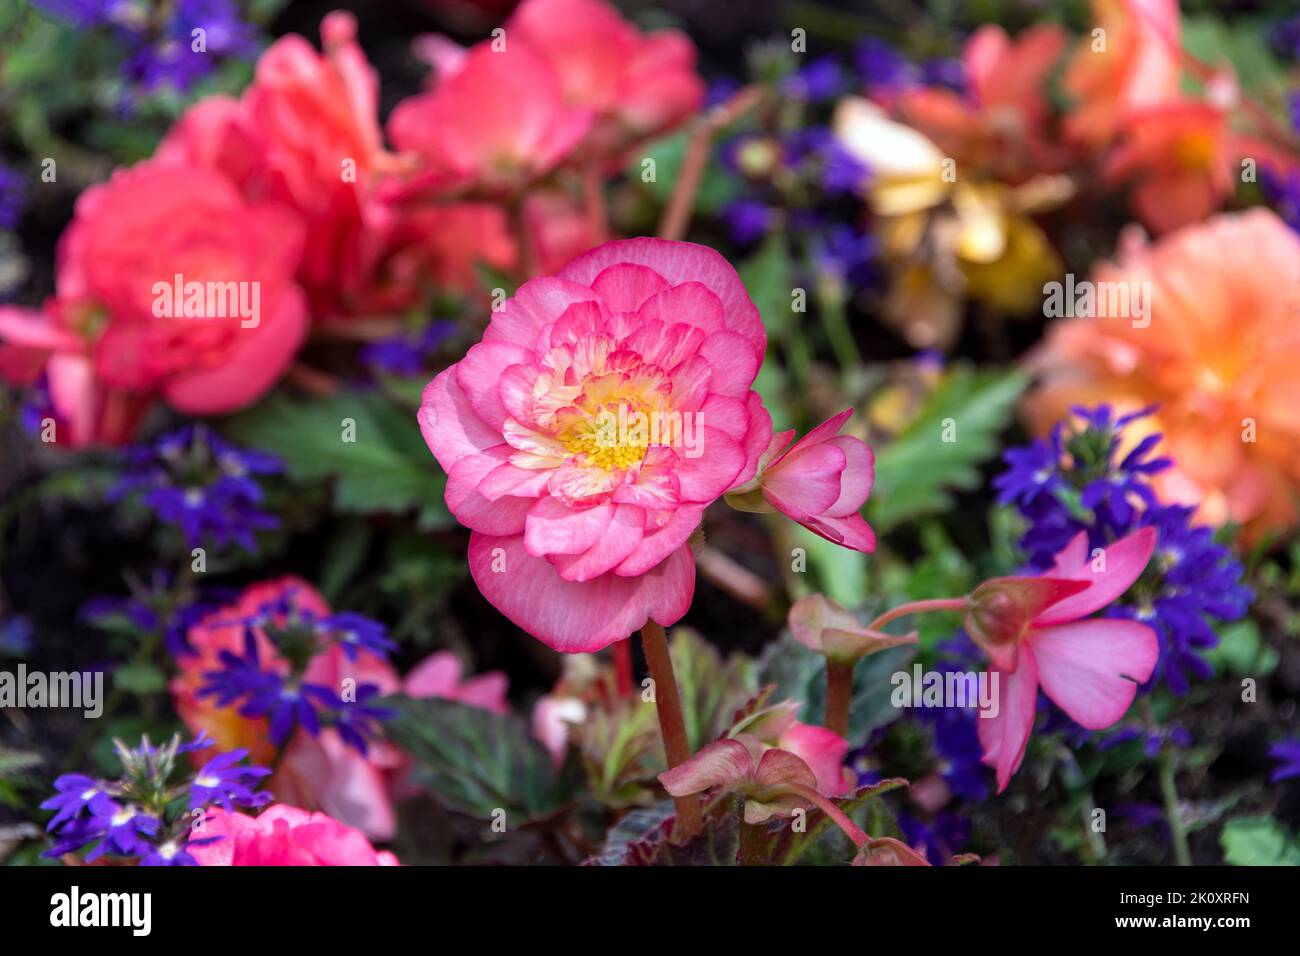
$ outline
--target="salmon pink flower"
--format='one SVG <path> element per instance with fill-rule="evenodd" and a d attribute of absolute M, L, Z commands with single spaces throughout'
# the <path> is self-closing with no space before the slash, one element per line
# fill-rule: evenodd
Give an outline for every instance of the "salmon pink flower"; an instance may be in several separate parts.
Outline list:
<path fill-rule="evenodd" d="M 627 637 L 650 620 L 668 626 L 685 614 L 694 589 L 694 561 L 689 542 L 707 506 L 730 488 L 751 479 L 771 436 L 770 418 L 752 387 L 767 341 L 759 316 L 734 270 L 717 252 L 694 244 L 651 239 L 608 242 L 572 262 L 555 277 L 530 280 L 493 316 L 482 341 L 426 387 L 419 418 L 425 439 L 448 476 L 446 498 L 449 508 L 470 531 L 469 568 L 481 592 L 507 617 L 555 649 L 568 652 L 594 651 Z M 857 495 L 863 482 L 845 479 Z"/>
<path fill-rule="evenodd" d="M 511 42 L 507 36 L 505 49 L 498 51 L 488 41 L 469 50 L 450 75 L 439 77 L 434 89 L 402 101 L 394 110 L 387 129 L 395 147 L 418 155 L 426 166 L 417 182 L 466 185 L 482 193 L 511 195 L 567 157 L 591 129 L 593 117 L 591 110 L 566 105 L 560 78 L 549 61 L 522 42 Z"/>
<path fill-rule="evenodd" d="M 705 87 L 695 71 L 695 49 L 688 37 L 676 30 L 662 30 L 643 35 L 604 0 L 524 0 L 504 26 L 510 41 L 521 40 L 543 56 L 557 72 L 566 103 L 593 111 L 597 123 L 586 146 L 604 156 L 676 126 L 701 107 Z"/>
<path fill-rule="evenodd" d="M 391 852 L 376 850 L 361 832 L 323 813 L 315 813 L 283 804 L 274 804 L 255 817 L 214 808 L 205 816 L 202 831 L 195 834 L 202 839 L 218 838 L 200 845 L 191 841 L 190 853 L 201 866 L 397 866 L 399 861 Z"/>
<path fill-rule="evenodd" d="M 1180 94 L 1179 36 L 1180 18 L 1177 0 L 1092 0 L 1093 21 L 1100 34 L 1091 33 L 1081 40 L 1063 83 L 1076 102 L 1065 122 L 1066 133 L 1073 139 L 1101 148 L 1129 123 L 1135 111 L 1176 99 Z"/>
<path fill-rule="evenodd" d="M 1056 557 L 1053 569 L 1041 577 L 994 579 L 983 584 L 970 595 L 966 626 L 973 640 L 989 654 L 1000 700 L 996 715 L 977 720 L 984 763 L 996 769 L 999 793 L 1004 790 L 1023 759 L 1033 724 L 1039 688 L 1081 727 L 1096 731 L 1115 724 L 1130 707 L 1139 685 L 1149 679 L 1158 658 L 1158 640 L 1151 627 L 1128 619 L 1086 617 L 1117 599 L 1142 575 L 1155 547 L 1156 529 L 1146 526 L 1097 553 L 1089 554 L 1086 533 L 1080 533 Z"/>
<path fill-rule="evenodd" d="M 56 419 L 65 430 L 57 440 L 74 446 L 127 440 L 151 399 L 161 397 L 175 409 L 190 415 L 214 415 L 246 407 L 270 389 L 287 368 L 305 336 L 307 317 L 304 298 L 293 277 L 302 251 L 303 229 L 290 211 L 276 204 L 247 202 L 226 178 L 211 170 L 148 162 L 116 172 L 109 181 L 85 191 L 58 247 L 57 295 L 39 314 L 10 308 L 0 312 L 0 369 L 8 375 L 27 378 L 42 365 L 47 374 Z"/>
<path fill-rule="evenodd" d="M 875 547 L 875 534 L 858 512 L 869 495 L 874 478 L 874 456 L 868 444 L 857 438 L 838 433 L 853 412 L 849 408 L 821 424 L 792 445 L 793 429 L 774 436 L 760 463 L 758 476 L 729 494 L 728 501 L 741 511 L 779 511 L 823 538 L 856 551 L 871 552 Z"/>
<path fill-rule="evenodd" d="M 787 700 L 763 709 L 741 721 L 728 732 L 729 737 L 742 740 L 761 754 L 771 749 L 783 750 L 796 756 L 814 772 L 816 790 L 827 796 L 837 796 L 850 788 L 844 765 L 849 743 L 844 737 L 824 727 L 802 723 L 796 719 L 800 709 L 799 701 Z"/>
<path fill-rule="evenodd" d="M 1133 234 L 1122 244 L 1118 262 L 1099 267 L 1093 279 L 1117 287 L 1150 283 L 1148 322 L 1117 315 L 1062 320 L 1053 327 L 1035 364 L 1042 382 L 1025 405 L 1033 430 L 1043 436 L 1074 407 L 1109 402 L 1121 414 L 1156 405 L 1155 413 L 1129 426 L 1122 454 L 1152 434 L 1164 434 L 1162 450 L 1174 463 L 1151 480 L 1163 502 L 1197 507 L 1199 520 L 1217 526 L 1229 521 L 1243 525 L 1249 541 L 1296 526 L 1300 484 L 1300 404 L 1300 328 L 1295 321 L 1300 298 L 1300 240 L 1272 211 L 1258 209 L 1224 216 L 1172 233 L 1153 245 Z"/>

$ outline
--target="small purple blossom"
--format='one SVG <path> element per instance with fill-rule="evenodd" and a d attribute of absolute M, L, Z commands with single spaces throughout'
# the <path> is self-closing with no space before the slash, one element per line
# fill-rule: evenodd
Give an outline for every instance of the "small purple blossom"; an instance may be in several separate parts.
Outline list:
<path fill-rule="evenodd" d="M 1269 782 L 1276 783 L 1289 779 L 1300 778 L 1300 738 L 1277 743 L 1270 748 L 1269 755 L 1279 765 L 1272 771 Z"/>
<path fill-rule="evenodd" d="M 153 445 L 140 445 L 126 451 L 127 470 L 109 495 L 112 500 L 131 498 L 149 510 L 163 523 L 176 527 L 183 535 L 189 547 L 238 545 L 248 552 L 256 552 L 254 532 L 279 528 L 278 518 L 260 508 L 265 494 L 254 476 L 277 474 L 284 470 L 280 459 L 267 453 L 233 446 L 199 423 L 159 437 Z"/>
<path fill-rule="evenodd" d="M 207 762 L 194 778 L 190 788 L 190 806 L 191 810 L 217 803 L 221 804 L 227 812 L 232 812 L 234 802 L 246 806 L 260 806 L 270 801 L 271 795 L 264 791 L 255 791 L 252 786 L 258 781 L 270 775 L 270 770 L 261 767 L 238 766 L 248 754 L 247 749 L 238 749 L 217 755 Z"/>

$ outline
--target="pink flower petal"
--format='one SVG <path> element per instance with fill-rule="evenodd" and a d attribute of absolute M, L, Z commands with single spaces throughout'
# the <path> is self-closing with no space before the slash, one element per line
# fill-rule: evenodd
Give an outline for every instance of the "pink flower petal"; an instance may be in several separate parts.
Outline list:
<path fill-rule="evenodd" d="M 612 518 L 595 544 L 581 554 L 557 556 L 553 562 L 561 577 L 570 581 L 586 581 L 610 571 L 635 552 L 644 537 L 645 514 L 642 509 L 633 505 L 620 504 L 613 506 Z"/>
<path fill-rule="evenodd" d="M 591 286 L 612 313 L 636 312 L 648 298 L 668 288 L 668 282 L 650 267 L 628 263 L 618 263 L 603 270 L 592 280 Z"/>
<path fill-rule="evenodd" d="M 738 740 L 726 739 L 706 745 L 688 760 L 674 768 L 659 774 L 658 778 L 670 796 L 679 797 L 700 793 L 715 787 L 735 787 L 751 778 L 755 771 L 754 761 L 747 747 Z"/>
<path fill-rule="evenodd" d="M 452 366 L 438 374 L 424 389 L 418 419 L 424 439 L 443 470 L 448 472 L 461 459 L 502 443 L 501 433 L 491 428 L 475 413 L 471 404 L 456 380 L 456 367 Z"/>
<path fill-rule="evenodd" d="M 526 518 L 524 541 L 527 552 L 536 557 L 561 554 L 578 555 L 596 545 L 611 523 L 616 506 L 608 502 L 588 508 L 573 508 L 548 495 L 539 499 L 530 509 Z"/>
<path fill-rule="evenodd" d="M 981 761 L 995 769 L 999 793 L 1005 790 L 1011 777 L 1021 764 L 1033 726 L 1038 685 L 1036 664 L 1031 650 L 1027 645 L 1019 654 L 1017 670 L 1010 672 L 990 668 L 989 675 L 998 674 L 998 687 L 996 695 L 999 710 L 994 717 L 977 716 L 976 720 L 978 736 L 984 751 Z"/>
<path fill-rule="evenodd" d="M 1080 619 L 1108 605 L 1123 594 L 1143 573 L 1155 548 L 1157 533 L 1155 528 L 1145 527 L 1109 545 L 1101 557 L 1102 571 L 1093 571 L 1093 562 L 1087 551 L 1086 534 L 1081 531 L 1057 557 L 1055 567 L 1047 576 L 1052 578 L 1087 582 L 1086 589 L 1047 608 L 1034 622 L 1037 627 L 1046 627 Z"/>
<path fill-rule="evenodd" d="M 1111 726 L 1123 716 L 1133 701 L 1138 685 L 1150 678 L 1158 658 L 1158 640 L 1153 630 L 1145 624 L 1123 619 L 1098 618 L 1059 625 L 1034 632 L 1030 639 L 1042 689 L 1056 703 L 1076 722 L 1087 729 L 1098 730 Z"/>
<path fill-rule="evenodd" d="M 631 635 L 651 619 L 666 627 L 674 623 L 688 610 L 694 590 L 694 561 L 689 547 L 679 548 L 648 572 L 631 578 L 607 574 L 586 582 L 564 581 L 547 559 L 532 557 L 523 547 L 523 536 L 495 537 L 476 533 L 471 536 L 469 552 L 470 572 L 483 595 L 507 618 L 557 651 L 568 653 L 595 652 Z"/>

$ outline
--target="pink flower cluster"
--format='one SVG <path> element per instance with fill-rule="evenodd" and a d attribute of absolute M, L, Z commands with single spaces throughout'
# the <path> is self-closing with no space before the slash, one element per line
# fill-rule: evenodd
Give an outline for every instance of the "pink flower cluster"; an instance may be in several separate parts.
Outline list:
<path fill-rule="evenodd" d="M 0 376 L 24 387 L 44 379 L 57 444 L 67 447 L 128 442 L 155 400 L 188 415 L 220 415 L 255 403 L 286 373 L 314 323 L 332 323 L 401 310 L 427 301 L 436 288 L 471 291 L 480 262 L 498 269 L 553 270 L 600 239 L 566 191 L 538 179 L 568 161 L 602 174 L 627 146 L 679 123 L 699 106 L 703 93 L 689 40 L 672 31 L 643 36 L 600 0 L 526 0 L 512 17 L 500 52 L 487 42 L 446 65 L 432 90 L 397 106 L 388 129 L 402 156 L 386 150 L 378 116 L 378 78 L 356 41 L 356 22 L 349 13 L 330 13 L 321 24 L 322 53 L 296 34 L 277 40 L 259 59 L 253 81 L 238 100 L 218 96 L 198 102 L 174 127 L 151 158 L 85 191 L 59 244 L 56 294 L 39 310 L 0 307 Z M 508 230 L 506 205 L 523 210 L 517 232 Z"/>

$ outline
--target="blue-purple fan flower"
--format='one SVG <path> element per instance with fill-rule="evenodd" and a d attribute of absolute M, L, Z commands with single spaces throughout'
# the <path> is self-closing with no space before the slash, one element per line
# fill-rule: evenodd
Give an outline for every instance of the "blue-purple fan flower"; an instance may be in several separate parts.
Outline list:
<path fill-rule="evenodd" d="M 1139 620 L 1152 626 L 1160 642 L 1160 657 L 1148 687 L 1161 680 L 1177 694 L 1187 693 L 1191 679 L 1208 679 L 1213 668 L 1199 655 L 1219 643 L 1213 624 L 1243 618 L 1254 595 L 1242 582 L 1244 569 L 1227 548 L 1215 541 L 1212 529 L 1193 524 L 1194 508 L 1159 504 L 1149 479 L 1172 464 L 1167 458 L 1155 456 L 1160 436 L 1154 433 L 1134 442 L 1125 439 L 1125 428 L 1153 413 L 1152 407 L 1116 417 L 1107 404 L 1092 409 L 1074 408 L 1069 421 L 1058 423 L 1049 436 L 1024 447 L 1008 449 L 1003 457 L 1008 469 L 994 480 L 1000 503 L 1014 505 L 1030 525 L 1020 541 L 1031 571 L 1040 573 L 1052 567 L 1053 557 L 1081 532 L 1087 533 L 1089 549 L 1102 548 L 1142 526 L 1153 526 L 1159 535 L 1153 560 L 1126 600 L 1109 608 L 1108 615 Z"/>
<path fill-rule="evenodd" d="M 142 865 L 196 865 L 187 848 L 215 842 L 220 836 L 203 836 L 193 827 L 194 811 L 217 805 L 232 813 L 235 807 L 258 807 L 269 801 L 269 793 L 254 791 L 253 784 L 270 773 L 269 769 L 239 765 L 248 753 L 242 750 L 217 755 L 196 773 L 185 756 L 213 746 L 213 741 L 204 735 L 184 744 L 178 735 L 157 748 L 145 738 L 135 750 L 115 741 L 124 772 L 117 780 L 101 780 L 80 774 L 64 774 L 55 780 L 56 794 L 40 804 L 43 809 L 56 811 L 47 825 L 53 844 L 43 855 L 55 859 L 91 846 L 84 859 L 90 863 L 103 856 L 136 860 Z"/>
<path fill-rule="evenodd" d="M 1270 782 L 1276 783 L 1289 779 L 1300 778 L 1300 739 L 1279 742 L 1269 749 L 1269 755 L 1278 765 L 1272 772 L 1270 776 Z"/>
<path fill-rule="evenodd" d="M 13 169 L 0 164 L 0 230 L 13 230 L 17 226 L 27 194 L 28 183 L 25 176 Z"/>
<path fill-rule="evenodd" d="M 437 320 L 418 332 L 405 332 L 367 344 L 361 351 L 361 359 L 374 373 L 401 376 L 416 376 L 428 370 L 430 363 L 438 349 L 456 328 L 455 322 Z"/>
<path fill-rule="evenodd" d="M 298 607 L 292 588 L 248 618 L 229 622 L 244 627 L 242 653 L 224 650 L 219 655 L 220 668 L 206 672 L 198 696 L 212 698 L 217 707 L 237 707 L 240 716 L 267 719 L 271 740 L 283 745 L 298 726 L 316 737 L 324 725 L 335 728 L 346 743 L 365 754 L 368 740 L 378 735 L 377 723 L 391 717 L 391 712 L 370 703 L 380 693 L 376 684 L 361 684 L 339 690 L 305 679 L 312 660 L 332 646 L 337 646 L 351 662 L 364 650 L 382 659 L 397 648 L 381 623 L 349 611 L 320 617 Z M 266 660 L 259 646 L 259 636 L 269 642 L 275 650 L 275 660 Z"/>
<path fill-rule="evenodd" d="M 101 29 L 110 31 L 125 52 L 121 70 L 131 87 L 131 94 L 165 89 L 185 93 L 199 80 L 213 72 L 220 61 L 230 58 L 253 59 L 259 48 L 257 29 L 245 21 L 236 0 L 181 0 L 165 5 L 148 0 L 33 0 L 37 8 L 80 29 Z M 129 110 L 130 100 L 120 106 Z"/>
<path fill-rule="evenodd" d="M 265 494 L 256 477 L 281 473 L 284 467 L 277 457 L 257 450 L 241 449 L 226 442 L 202 424 L 192 424 L 165 435 L 152 444 L 136 446 L 126 452 L 127 464 L 124 474 L 110 494 L 112 500 L 131 498 L 152 512 L 162 522 L 180 530 L 189 547 L 223 547 L 233 543 L 252 553 L 257 549 L 255 532 L 279 528 L 278 518 L 260 508 Z"/>

